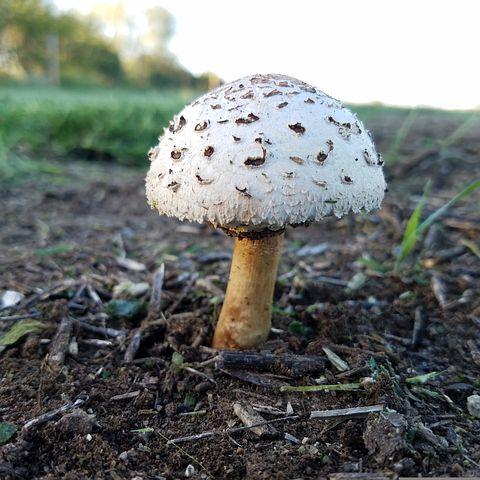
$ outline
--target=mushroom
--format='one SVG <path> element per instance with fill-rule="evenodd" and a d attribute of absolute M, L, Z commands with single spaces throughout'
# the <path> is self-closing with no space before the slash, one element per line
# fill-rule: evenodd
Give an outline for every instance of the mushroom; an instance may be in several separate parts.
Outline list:
<path fill-rule="evenodd" d="M 161 214 L 184 220 L 210 224 L 235 237 L 229 282 L 213 340 L 214 348 L 243 349 L 256 347 L 266 340 L 270 330 L 273 295 L 285 228 L 289 225 L 307 225 L 329 215 L 340 217 L 350 212 L 369 211 L 380 207 L 386 186 L 380 162 L 370 135 L 356 116 L 339 102 L 299 80 L 281 75 L 256 75 L 240 79 L 215 90 L 215 108 L 211 107 L 211 94 L 205 95 L 184 108 L 171 124 L 177 127 L 165 132 L 158 143 L 146 180 L 146 191 L 149 204 Z M 248 97 L 240 92 L 240 83 L 249 93 Z M 180 158 L 173 158 L 171 152 L 182 151 Z"/>

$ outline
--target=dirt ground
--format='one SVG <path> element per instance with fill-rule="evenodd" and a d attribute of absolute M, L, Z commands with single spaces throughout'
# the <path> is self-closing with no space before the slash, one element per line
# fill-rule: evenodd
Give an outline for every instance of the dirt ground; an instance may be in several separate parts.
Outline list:
<path fill-rule="evenodd" d="M 227 279 L 232 239 L 210 228 L 159 218 L 146 207 L 142 173 L 114 166 L 71 162 L 62 178 L 40 177 L 16 186 L 2 188 L 0 228 L 0 289 L 23 293 L 21 302 L 0 312 L 0 332 L 9 330 L 23 315 L 44 323 L 44 330 L 24 337 L 0 353 L 0 421 L 16 425 L 18 432 L 0 448 L 0 479 L 168 479 L 195 478 L 264 479 L 375 478 L 402 476 L 480 476 L 480 420 L 468 414 L 466 398 L 480 391 L 480 261 L 467 242 L 478 242 L 480 227 L 479 193 L 449 210 L 427 234 L 422 251 L 417 250 L 398 274 L 390 270 L 406 223 L 428 178 L 433 181 L 426 213 L 432 212 L 480 174 L 480 144 L 474 138 L 449 151 L 419 148 L 415 141 L 432 135 L 431 124 L 403 147 L 404 163 L 386 167 L 390 188 L 381 212 L 325 222 L 320 225 L 288 230 L 276 289 L 272 333 L 261 351 L 273 353 L 284 359 L 293 354 L 326 357 L 325 346 L 341 359 L 325 360 L 325 368 L 299 374 L 292 368 L 260 368 L 225 365 L 209 347 Z M 266 421 L 298 414 L 299 418 L 279 421 L 262 434 L 253 428 L 230 433 L 223 430 L 243 426 L 233 409 L 236 403 L 255 410 Z M 385 411 L 360 418 L 309 419 L 310 411 L 377 405 L 384 405 Z M 280 385 L 353 384 L 352 391 L 314 392 L 280 392 Z M 153 275 L 163 263 L 165 270 L 160 313 L 148 308 Z M 216 434 L 207 438 L 167 444 L 168 440 L 214 430 Z M 137 298 L 131 291 L 119 293 L 118 285 L 127 281 L 141 284 Z M 66 409 L 28 426 L 27 422 L 62 406 Z M 386 136 L 379 125 L 375 134 L 380 147 Z M 136 352 L 130 344 L 140 338 Z M 434 372 L 430 377 L 411 378 Z"/>

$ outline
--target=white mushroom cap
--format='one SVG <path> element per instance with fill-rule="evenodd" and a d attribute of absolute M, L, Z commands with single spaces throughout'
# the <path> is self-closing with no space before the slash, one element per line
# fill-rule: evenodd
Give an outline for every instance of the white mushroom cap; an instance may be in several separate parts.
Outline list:
<path fill-rule="evenodd" d="M 279 230 L 290 224 L 296 225 L 313 222 L 332 214 L 340 217 L 349 212 L 369 211 L 380 207 L 386 186 L 382 170 L 382 160 L 375 148 L 369 133 L 355 115 L 336 100 L 302 81 L 282 75 L 254 75 L 226 84 L 192 102 L 178 114 L 149 154 L 152 163 L 146 179 L 146 190 L 149 204 L 161 214 L 198 222 L 207 222 L 223 228 L 248 231 Z"/>

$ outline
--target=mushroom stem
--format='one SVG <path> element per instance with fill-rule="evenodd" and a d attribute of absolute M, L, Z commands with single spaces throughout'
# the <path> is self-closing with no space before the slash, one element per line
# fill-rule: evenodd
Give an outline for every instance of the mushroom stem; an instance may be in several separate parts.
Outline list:
<path fill-rule="evenodd" d="M 213 347 L 221 349 L 245 349 L 255 347 L 265 341 L 268 336 L 271 324 L 271 318 L 273 295 L 284 235 L 279 234 L 258 239 L 244 238 L 236 238 L 234 248 L 229 280 L 223 306 L 218 321 L 213 340 Z"/>

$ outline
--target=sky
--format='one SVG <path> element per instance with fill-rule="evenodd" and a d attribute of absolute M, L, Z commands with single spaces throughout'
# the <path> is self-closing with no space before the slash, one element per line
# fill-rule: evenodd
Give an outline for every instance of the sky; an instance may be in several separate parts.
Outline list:
<path fill-rule="evenodd" d="M 176 31 L 169 46 L 183 66 L 195 73 L 213 71 L 227 82 L 252 73 L 282 73 L 298 78 L 312 84 L 332 96 L 346 102 L 363 103 L 376 101 L 391 105 L 428 106 L 452 109 L 480 108 L 480 0 L 191 0 L 124 0 L 131 15 L 140 19 L 148 7 L 160 4 L 172 13 L 176 21 Z M 60 9 L 76 8 L 85 13 L 95 5 L 116 0 L 53 0 Z"/>

